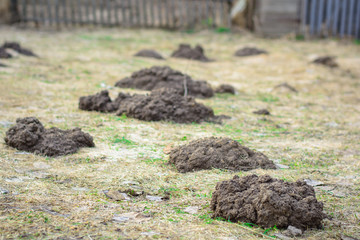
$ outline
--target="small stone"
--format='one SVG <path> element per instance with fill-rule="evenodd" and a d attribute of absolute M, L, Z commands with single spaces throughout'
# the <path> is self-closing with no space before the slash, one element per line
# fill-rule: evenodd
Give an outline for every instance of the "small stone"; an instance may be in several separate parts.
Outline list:
<path fill-rule="evenodd" d="M 9 192 L 7 189 L 0 187 L 0 194 L 8 194 Z"/>
<path fill-rule="evenodd" d="M 123 183 L 122 181 L 120 188 L 120 192 L 123 192 L 133 196 L 139 196 L 144 194 L 144 192 L 142 188 L 138 182 L 132 181 L 124 181 Z"/>
<path fill-rule="evenodd" d="M 275 164 L 278 170 L 279 169 L 289 169 L 289 166 L 281 164 Z"/>
<path fill-rule="evenodd" d="M 113 220 L 115 222 L 121 223 L 130 222 L 141 222 L 146 221 L 150 219 L 150 217 L 146 216 L 141 213 L 133 212 L 130 212 L 119 215 L 117 214 L 114 215 Z"/>
<path fill-rule="evenodd" d="M 287 232 L 288 230 L 291 235 L 292 236 L 296 237 L 297 236 L 301 236 L 302 234 L 302 230 L 299 229 L 295 227 L 290 225 L 289 227 L 288 225 Z"/>
<path fill-rule="evenodd" d="M 304 179 L 305 182 L 309 185 L 314 187 L 315 186 L 319 186 L 325 184 L 323 182 L 310 179 Z"/>
<path fill-rule="evenodd" d="M 148 236 L 160 235 L 161 233 L 156 232 L 152 231 L 148 232 L 142 232 L 141 235 Z"/>
<path fill-rule="evenodd" d="M 156 196 L 146 195 L 146 199 L 150 200 L 151 201 L 158 201 L 159 202 L 164 200 L 163 197 Z"/>
<path fill-rule="evenodd" d="M 276 233 L 273 235 L 280 239 L 285 240 L 291 240 L 292 238 L 286 236 L 280 233 Z"/>
<path fill-rule="evenodd" d="M 104 193 L 107 197 L 116 201 L 120 201 L 124 200 L 127 201 L 132 199 L 125 193 L 123 193 L 117 190 L 111 190 L 109 191 L 103 191 Z"/>
<path fill-rule="evenodd" d="M 72 189 L 76 191 L 89 191 L 89 189 L 84 187 L 73 187 Z"/>
<path fill-rule="evenodd" d="M 188 208 L 187 206 L 184 210 L 184 212 L 186 212 L 190 214 L 196 214 L 197 213 L 199 208 L 196 206 L 189 206 Z"/>
<path fill-rule="evenodd" d="M 24 181 L 20 178 L 16 177 L 12 177 L 10 178 L 6 178 L 5 180 L 6 182 L 19 183 Z"/>

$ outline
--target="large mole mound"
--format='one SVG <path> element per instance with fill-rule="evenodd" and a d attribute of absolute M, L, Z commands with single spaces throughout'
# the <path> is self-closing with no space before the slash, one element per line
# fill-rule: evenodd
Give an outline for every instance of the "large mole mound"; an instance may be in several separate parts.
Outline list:
<path fill-rule="evenodd" d="M 131 77 L 125 78 L 119 81 L 115 85 L 116 87 L 127 88 L 133 88 L 145 90 L 152 90 L 162 88 L 172 88 L 180 90 L 183 93 L 192 96 L 205 98 L 209 98 L 214 95 L 213 91 L 211 87 L 207 82 L 203 81 L 195 81 L 189 76 L 178 71 L 174 70 L 167 66 L 154 66 L 154 67 L 143 69 L 132 74 Z"/>
<path fill-rule="evenodd" d="M 177 50 L 173 52 L 171 56 L 175 58 L 182 58 L 200 61 L 204 62 L 208 62 L 212 61 L 204 55 L 204 50 L 201 45 L 197 45 L 193 48 L 188 44 L 180 44 L 178 49 Z"/>
<path fill-rule="evenodd" d="M 313 62 L 314 64 L 318 64 L 326 66 L 330 68 L 334 68 L 338 67 L 338 63 L 335 61 L 335 57 L 329 56 L 324 56 L 322 57 L 316 58 Z"/>
<path fill-rule="evenodd" d="M 215 191 L 212 196 L 211 207 L 214 212 L 213 218 L 220 217 L 235 222 L 241 221 L 255 224 L 265 228 L 269 228 L 275 226 L 279 228 L 285 228 L 290 225 L 304 230 L 308 228 L 321 228 L 321 222 L 326 216 L 323 212 L 323 203 L 317 201 L 313 187 L 307 185 L 304 181 L 290 182 L 285 182 L 282 180 L 274 179 L 267 175 L 262 176 L 252 175 L 242 177 L 234 176 L 233 179 L 217 183 Z"/>
<path fill-rule="evenodd" d="M 183 173 L 188 172 L 215 168 L 222 169 L 226 169 L 234 171 L 248 171 L 256 168 L 275 169 L 276 167 L 272 161 L 267 158 L 264 154 L 253 151 L 237 142 L 229 138 L 219 138 L 211 137 L 193 141 L 186 145 L 175 148 L 170 153 L 169 163 L 174 164 L 178 171 Z"/>
<path fill-rule="evenodd" d="M 250 47 L 244 47 L 246 48 L 239 49 L 239 50 L 235 52 L 235 56 L 243 57 L 247 56 L 251 56 L 263 54 L 268 54 L 268 52 L 264 50 L 259 49 Z"/>
<path fill-rule="evenodd" d="M 14 42 L 5 42 L 2 47 L 3 48 L 8 48 L 13 50 L 21 54 L 27 56 L 36 57 L 38 56 L 31 51 L 31 50 L 21 47 L 22 46 L 18 43 Z"/>
<path fill-rule="evenodd" d="M 179 123 L 185 123 L 209 121 L 216 122 L 221 120 L 222 116 L 215 116 L 212 109 L 202 104 L 196 102 L 194 98 L 189 96 L 185 97 L 176 89 L 165 89 L 163 88 L 152 91 L 150 95 L 142 95 L 138 94 L 132 95 L 123 93 L 119 93 L 118 97 L 113 101 L 109 98 L 108 91 L 103 91 L 95 95 L 80 98 L 79 105 L 80 109 L 92 111 L 114 112 L 118 115 L 126 114 L 129 117 L 131 117 L 146 121 L 171 121 Z"/>
<path fill-rule="evenodd" d="M 48 156 L 57 156 L 75 153 L 80 147 L 95 147 L 93 139 L 89 134 L 82 132 L 80 128 L 76 128 L 69 130 L 63 130 L 56 128 L 45 129 L 39 120 L 33 117 L 27 117 L 25 118 L 20 118 L 16 120 L 16 125 L 10 128 L 6 133 L 5 142 L 8 145 L 22 151 L 32 152 L 36 154 Z"/>
<path fill-rule="evenodd" d="M 134 56 L 142 57 L 153 58 L 162 60 L 164 59 L 160 54 L 153 50 L 143 49 L 145 50 L 142 50 L 135 54 Z"/>

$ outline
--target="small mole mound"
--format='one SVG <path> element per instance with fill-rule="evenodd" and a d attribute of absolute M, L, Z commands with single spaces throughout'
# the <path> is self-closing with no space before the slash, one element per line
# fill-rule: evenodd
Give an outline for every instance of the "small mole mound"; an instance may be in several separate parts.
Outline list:
<path fill-rule="evenodd" d="M 235 89 L 232 85 L 226 84 L 221 84 L 220 86 L 215 89 L 215 93 L 226 93 L 235 94 Z"/>
<path fill-rule="evenodd" d="M 20 54 L 27 56 L 33 57 L 37 57 L 36 53 L 35 55 L 31 50 L 21 47 L 22 46 L 18 43 L 14 42 L 5 42 L 2 47 L 6 49 L 6 48 L 11 49 L 19 53 Z"/>
<path fill-rule="evenodd" d="M 264 54 L 268 54 L 268 52 L 264 50 L 259 49 L 250 47 L 244 47 L 246 48 L 239 49 L 239 50 L 235 52 L 235 56 L 242 57 L 248 56 L 252 56 Z"/>
<path fill-rule="evenodd" d="M 7 65 L 0 63 L 0 67 L 7 67 Z"/>
<path fill-rule="evenodd" d="M 211 98 L 214 94 L 213 90 L 209 84 L 205 81 L 195 81 L 189 76 L 173 69 L 167 66 L 154 66 L 152 67 L 143 69 L 132 74 L 131 77 L 125 78 L 119 81 L 115 85 L 116 87 L 125 88 L 133 88 L 145 90 L 153 90 L 163 88 L 173 88 L 179 90 L 186 95 L 203 98 Z"/>
<path fill-rule="evenodd" d="M 329 56 L 322 56 L 324 57 L 320 57 L 314 60 L 313 63 L 318 64 L 320 64 L 326 66 L 330 68 L 334 68 L 338 67 L 338 63 L 335 61 L 335 57 Z"/>
<path fill-rule="evenodd" d="M 266 109 L 261 109 L 253 112 L 254 114 L 263 115 L 270 115 L 270 112 Z"/>
<path fill-rule="evenodd" d="M 111 101 L 107 91 L 103 91 L 95 95 L 80 98 L 79 107 L 80 109 L 92 111 L 114 112 L 118 115 L 126 114 L 127 116 L 146 121 L 170 121 L 180 123 L 190 123 L 195 122 L 197 123 L 205 121 L 212 122 L 218 122 L 225 116 L 215 116 L 212 109 L 202 104 L 196 102 L 194 98 L 189 96 L 185 97 L 176 89 L 167 89 L 163 88 L 161 89 L 153 90 L 150 95 L 146 95 L 136 94 L 132 95 L 123 93 L 119 93 L 118 97 L 113 101 Z"/>
<path fill-rule="evenodd" d="M 3 47 L 0 47 L 0 59 L 7 59 L 12 58 L 12 55 L 6 51 L 7 50 Z"/>
<path fill-rule="evenodd" d="M 12 127 L 6 132 L 5 143 L 10 146 L 22 151 L 32 152 L 36 154 L 53 157 L 75 153 L 80 147 L 95 147 L 93 139 L 89 134 L 82 132 L 80 128 L 76 128 L 69 130 L 62 130 L 54 127 L 49 129 L 45 129 L 41 122 L 36 117 L 27 117 L 25 118 L 20 118 L 16 120 L 16 125 Z"/>
<path fill-rule="evenodd" d="M 145 49 L 143 50 L 142 50 L 135 54 L 134 56 L 142 57 L 153 58 L 162 60 L 164 59 L 160 54 L 153 50 L 149 50 Z"/>
<path fill-rule="evenodd" d="M 178 49 L 177 50 L 173 52 L 171 56 L 175 58 L 181 58 L 195 60 L 204 62 L 208 62 L 212 61 L 204 55 L 204 50 L 201 45 L 197 45 L 193 48 L 188 44 L 180 44 Z"/>
<path fill-rule="evenodd" d="M 276 169 L 276 165 L 263 154 L 258 152 L 253 151 L 237 142 L 229 138 L 219 138 L 211 137 L 193 141 L 186 145 L 175 148 L 170 153 L 169 163 L 174 164 L 178 171 L 182 173 L 214 168 L 221 169 L 225 169 L 235 171 L 248 171 L 256 168 L 271 169 Z"/>
<path fill-rule="evenodd" d="M 215 191 L 212 196 L 211 207 L 214 212 L 213 218 L 220 217 L 235 222 L 244 222 L 256 224 L 264 228 L 270 228 L 274 226 L 281 228 L 286 228 L 290 225 L 303 230 L 310 228 L 319 228 L 322 226 L 321 222 L 326 216 L 323 212 L 323 203 L 317 201 L 313 187 L 308 185 L 304 181 L 290 182 L 286 182 L 282 180 L 272 178 L 268 175 L 259 176 L 255 175 L 250 175 L 244 177 L 234 176 L 233 179 L 224 181 L 217 183 Z"/>

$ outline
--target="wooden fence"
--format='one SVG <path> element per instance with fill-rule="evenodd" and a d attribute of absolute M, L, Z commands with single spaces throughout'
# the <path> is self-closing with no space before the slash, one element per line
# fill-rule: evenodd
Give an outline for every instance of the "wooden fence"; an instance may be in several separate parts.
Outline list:
<path fill-rule="evenodd" d="M 232 0 L 17 0 L 17 4 L 21 21 L 27 23 L 31 22 L 40 25 L 52 26 L 61 25 L 93 25 L 112 26 L 135 27 L 150 27 L 173 28 L 173 29 L 184 28 L 189 29 L 194 28 L 217 27 L 231 28 L 230 9 Z"/>

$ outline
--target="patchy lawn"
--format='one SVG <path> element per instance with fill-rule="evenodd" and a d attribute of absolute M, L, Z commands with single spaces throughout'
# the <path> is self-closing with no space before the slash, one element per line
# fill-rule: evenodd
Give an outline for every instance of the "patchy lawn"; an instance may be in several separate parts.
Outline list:
<path fill-rule="evenodd" d="M 1 239 L 121 239 L 155 238 L 188 239 L 248 239 L 269 238 L 277 232 L 276 228 L 267 230 L 249 226 L 245 223 L 233 223 L 212 219 L 209 204 L 217 182 L 231 178 L 235 175 L 266 174 L 288 181 L 311 179 L 324 183 L 315 187 L 318 200 L 324 202 L 324 210 L 332 219 L 324 221 L 324 229 L 306 231 L 304 237 L 311 239 L 338 239 L 343 235 L 360 238 L 360 46 L 331 40 L 304 42 L 287 39 L 272 40 L 255 38 L 251 36 L 220 34 L 209 32 L 190 34 L 151 30 L 139 30 L 103 29 L 88 31 L 39 32 L 5 27 L 0 30 L 0 42 L 14 40 L 33 50 L 40 58 L 17 56 L 13 59 L 0 61 L 11 67 L 0 69 L 0 187 L 10 193 L 0 195 L 0 227 Z M 206 80 L 215 87 L 221 83 L 229 83 L 236 87 L 238 95 L 217 95 L 213 98 L 199 101 L 213 108 L 216 114 L 224 114 L 232 117 L 222 125 L 209 123 L 183 125 L 164 122 L 145 122 L 130 118 L 95 112 L 79 111 L 78 97 L 96 93 L 135 71 L 154 65 L 168 65 L 197 79 Z M 260 151 L 276 162 L 290 167 L 276 170 L 255 170 L 248 172 L 235 172 L 212 170 L 183 174 L 178 173 L 173 166 L 167 165 L 167 155 L 162 151 L 172 144 L 176 146 L 206 136 L 230 137 L 253 149 Z M 54 126 L 65 129 L 80 127 L 94 137 L 96 148 L 84 148 L 75 154 L 54 159 L 20 152 L 5 145 L 3 138 L 10 124 L 24 116 L 35 116 L 47 127 Z M 105 195 L 103 191 L 120 189 L 125 181 L 134 181 L 150 196 L 168 196 L 170 200 L 152 201 L 142 196 L 133 198 L 129 201 L 115 201 Z M 168 58 L 180 43 L 203 44 L 206 55 L 217 61 L 206 63 Z M 248 45 L 266 49 L 270 55 L 241 58 L 232 56 L 236 50 Z M 331 69 L 309 63 L 314 57 L 322 55 L 335 55 L 341 68 Z M 131 57 L 142 48 L 155 49 L 169 59 L 165 61 Z M 132 212 L 140 213 L 135 219 L 122 223 L 113 221 L 113 217 Z M 286 82 L 297 89 L 298 93 L 280 91 L 273 86 Z M 118 92 L 144 92 L 111 87 L 110 92 L 114 98 Z M 263 108 L 270 109 L 271 116 L 256 115 L 251 112 Z M 189 206 L 198 207 L 198 211 L 191 213 L 184 211 Z"/>

